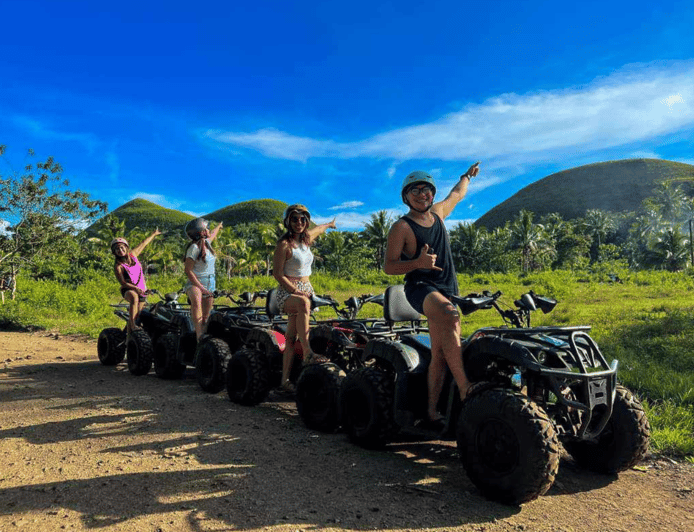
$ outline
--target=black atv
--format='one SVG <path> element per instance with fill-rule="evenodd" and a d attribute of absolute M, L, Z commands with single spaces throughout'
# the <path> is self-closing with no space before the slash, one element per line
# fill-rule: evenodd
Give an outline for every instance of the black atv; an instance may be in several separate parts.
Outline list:
<path fill-rule="evenodd" d="M 257 319 L 258 307 L 251 306 L 257 297 L 264 297 L 263 291 L 253 294 L 246 292 L 237 298 L 225 291 L 215 291 L 214 298 L 227 297 L 239 306 L 215 305 L 206 324 L 205 334 L 197 341 L 193 323 L 189 311 L 179 313 L 172 317 L 168 331 L 159 338 L 155 345 L 154 356 L 155 371 L 159 377 L 167 379 L 178 379 L 182 377 L 187 367 L 191 366 L 195 368 L 196 379 L 202 390 L 212 394 L 224 390 L 226 369 L 232 353 L 242 346 L 246 333 L 252 325 L 240 327 L 235 324 L 240 321 L 246 324 Z"/>
<path fill-rule="evenodd" d="M 186 312 L 177 301 L 179 293 L 168 293 L 163 296 L 156 290 L 152 289 L 147 291 L 147 296 L 156 295 L 160 299 L 156 303 L 145 306 L 139 315 L 136 324 L 142 328 L 134 330 L 127 336 L 125 328 L 107 328 L 101 331 L 97 344 L 98 357 L 103 365 L 115 365 L 121 362 L 127 356 L 128 369 L 130 373 L 137 376 L 147 374 L 152 366 L 154 354 L 154 346 L 159 338 L 169 331 L 173 317 L 179 313 Z M 127 322 L 129 318 L 128 311 L 129 305 L 121 303 L 113 306 L 116 315 Z"/>
<path fill-rule="evenodd" d="M 363 352 L 364 367 L 348 375 L 341 386 L 340 402 L 343 424 L 352 442 L 367 447 L 381 447 L 401 432 L 427 439 L 456 439 L 461 459 L 470 478 L 485 496 L 509 504 L 521 504 L 546 493 L 553 483 L 558 470 L 561 442 L 577 463 L 597 471 L 613 473 L 624 470 L 639 462 L 647 452 L 651 429 L 641 404 L 627 389 L 617 383 L 617 360 L 609 364 L 588 332 L 589 326 L 555 327 L 530 327 L 530 313 L 538 308 L 546 313 L 554 308 L 556 301 L 538 296 L 531 291 L 515 302 L 515 309 L 503 309 L 499 304 L 500 291 L 452 298 L 464 315 L 482 309 L 497 309 L 506 325 L 479 329 L 463 341 L 462 354 L 466 374 L 473 385 L 463 403 L 451 374 L 447 373 L 438 408 L 444 416 L 444 425 L 434 430 L 425 422 L 427 401 L 427 371 L 431 356 L 429 338 L 422 334 L 402 335 L 399 342 L 385 339 L 371 339 Z M 389 287 L 391 311 L 395 318 L 410 319 L 416 313 L 405 300 L 403 286 Z"/>
<path fill-rule="evenodd" d="M 285 347 L 287 320 L 280 316 L 275 288 L 266 293 L 266 302 L 264 311 L 247 317 L 247 322 L 235 316 L 232 320 L 234 328 L 249 327 L 248 332 L 242 340 L 240 347 L 233 352 L 226 375 L 226 389 L 231 401 L 242 405 L 251 406 L 258 404 L 266 399 L 271 389 L 278 387 L 281 380 L 283 352 Z M 296 382 L 302 369 L 303 355 L 302 347 L 297 339 L 294 346 L 294 362 L 290 375 L 290 382 Z M 313 295 L 311 299 L 311 309 L 328 306 L 336 309 L 340 306 L 332 297 Z M 231 321 L 227 329 L 231 328 Z"/>
<path fill-rule="evenodd" d="M 328 320 L 311 329 L 310 340 L 312 351 L 329 359 L 328 363 L 310 365 L 304 368 L 297 381 L 296 403 L 298 412 L 304 423 L 309 428 L 326 432 L 333 432 L 340 426 L 339 405 L 339 391 L 346 374 L 364 367 L 363 351 L 371 338 L 387 338 L 395 341 L 401 334 L 413 334 L 418 328 L 423 330 L 418 320 L 408 325 L 396 325 L 386 312 L 383 318 L 357 318 L 358 312 L 367 303 L 374 303 L 388 308 L 384 303 L 384 294 L 374 296 L 369 294 L 356 297 L 350 297 L 342 308 L 335 308 L 340 319 Z"/>

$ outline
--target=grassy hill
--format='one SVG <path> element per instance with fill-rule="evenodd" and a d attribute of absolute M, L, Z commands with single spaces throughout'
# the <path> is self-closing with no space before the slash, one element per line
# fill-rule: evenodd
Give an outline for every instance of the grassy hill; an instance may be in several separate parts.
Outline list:
<path fill-rule="evenodd" d="M 153 229 L 157 227 L 164 232 L 174 230 L 182 230 L 187 222 L 194 218 L 192 215 L 172 209 L 165 208 L 146 200 L 138 198 L 130 201 L 112 211 L 111 214 L 124 221 L 126 226 L 126 234 L 136 226 L 142 229 Z M 263 222 L 272 223 L 281 219 L 288 204 L 275 200 L 265 199 L 242 202 L 228 206 L 205 215 L 203 217 L 216 223 L 222 221 L 228 227 L 241 223 Z M 86 229 L 86 234 L 94 234 L 104 222 L 103 217 Z"/>
<path fill-rule="evenodd" d="M 237 224 L 246 223 L 264 222 L 271 223 L 277 221 L 281 221 L 285 210 L 288 205 L 281 201 L 269 199 L 262 199 L 242 202 L 228 206 L 205 215 L 204 218 L 217 222 L 223 221 L 225 226 L 229 227 Z"/>
<path fill-rule="evenodd" d="M 136 226 L 142 229 L 153 229 L 157 227 L 164 231 L 181 228 L 190 220 L 194 218 L 191 215 L 175 210 L 162 207 L 147 200 L 137 198 L 126 203 L 109 213 L 126 222 L 126 234 Z M 104 223 L 103 218 L 96 222 L 85 231 L 89 234 L 96 231 Z"/>
<path fill-rule="evenodd" d="M 491 229 L 502 225 L 515 217 L 522 208 L 531 211 L 538 217 L 555 212 L 560 213 L 565 220 L 581 217 L 588 209 L 599 209 L 612 212 L 635 211 L 644 199 L 653 195 L 653 188 L 658 183 L 666 181 L 674 181 L 682 184 L 685 191 L 691 194 L 694 189 L 694 166 L 682 163 L 655 159 L 630 159 L 591 164 L 555 173 L 527 186 L 505 201 L 490 210 L 475 222 L 476 226 Z"/>

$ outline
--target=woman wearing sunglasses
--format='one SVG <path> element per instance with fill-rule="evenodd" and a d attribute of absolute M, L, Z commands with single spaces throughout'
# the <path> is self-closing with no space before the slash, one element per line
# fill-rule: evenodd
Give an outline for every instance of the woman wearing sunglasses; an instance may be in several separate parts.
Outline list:
<path fill-rule="evenodd" d="M 281 387 L 284 391 L 291 392 L 295 391 L 294 385 L 288 380 L 294 357 L 294 341 L 297 336 L 304 352 L 304 364 L 326 362 L 324 358 L 316 355 L 312 352 L 309 343 L 309 321 L 311 305 L 310 298 L 314 291 L 309 279 L 312 271 L 313 254 L 310 247 L 314 240 L 330 228 L 336 228 L 335 220 L 310 228 L 311 215 L 307 208 L 300 204 L 293 204 L 286 209 L 282 225 L 288 230 L 279 240 L 275 249 L 273 263 L 273 274 L 279 285 L 277 293 L 280 311 L 288 315 L 285 349 L 283 355 L 283 365 Z"/>

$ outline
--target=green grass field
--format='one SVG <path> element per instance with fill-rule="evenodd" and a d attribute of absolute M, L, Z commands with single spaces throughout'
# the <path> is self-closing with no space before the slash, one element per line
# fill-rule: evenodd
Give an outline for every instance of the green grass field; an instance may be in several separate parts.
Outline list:
<path fill-rule="evenodd" d="M 566 272 L 549 272 L 526 276 L 491 274 L 458 276 L 461 293 L 502 290 L 504 302 L 510 305 L 523 293 L 531 289 L 537 293 L 558 299 L 559 303 L 551 314 L 534 313 L 534 325 L 592 325 L 592 335 L 607 358 L 619 360 L 619 380 L 637 394 L 645 404 L 653 431 L 652 451 L 694 461 L 694 278 L 687 273 L 647 272 L 630 273 L 619 283 L 609 283 Z M 51 281 L 18 280 L 17 300 L 0 305 L 0 329 L 9 330 L 36 328 L 55 330 L 65 334 L 82 334 L 96 338 L 102 328 L 123 325 L 108 306 L 119 302 L 118 286 L 113 278 L 88 274 L 82 284 L 73 287 Z M 311 281 L 319 294 L 330 294 L 340 302 L 353 295 L 383 293 L 388 283 L 397 284 L 398 277 L 374 276 L 375 284 L 362 284 L 315 273 Z M 462 331 L 465 336 L 479 327 L 501 325 L 501 319 L 494 310 L 476 312 L 462 318 Z M 250 279 L 235 279 L 218 287 L 237 293 L 275 287 L 275 280 L 266 276 Z M 162 292 L 179 290 L 184 283 L 181 277 L 150 276 L 147 285 Z M 365 307 L 362 316 L 379 316 L 382 309 L 374 304 Z M 317 318 L 331 317 L 332 309 L 322 309 Z"/>

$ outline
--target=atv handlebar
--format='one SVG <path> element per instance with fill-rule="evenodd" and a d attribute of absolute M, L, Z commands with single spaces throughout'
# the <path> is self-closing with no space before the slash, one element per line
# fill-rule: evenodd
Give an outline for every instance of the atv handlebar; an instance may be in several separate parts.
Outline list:
<path fill-rule="evenodd" d="M 503 309 L 497 301 L 502 294 L 501 290 L 494 293 L 485 290 L 482 294 L 472 293 L 464 297 L 456 296 L 451 296 L 451 301 L 459 307 L 463 315 L 468 315 L 478 310 L 482 310 L 494 308 L 498 311 L 505 323 L 517 328 L 530 327 L 530 313 L 539 308 L 545 315 L 553 310 L 557 303 L 554 299 L 538 295 L 531 291 L 522 295 L 519 299 L 514 301 L 517 310 L 511 309 Z"/>

